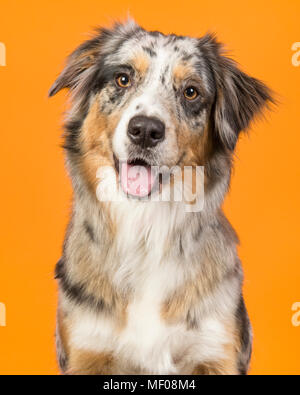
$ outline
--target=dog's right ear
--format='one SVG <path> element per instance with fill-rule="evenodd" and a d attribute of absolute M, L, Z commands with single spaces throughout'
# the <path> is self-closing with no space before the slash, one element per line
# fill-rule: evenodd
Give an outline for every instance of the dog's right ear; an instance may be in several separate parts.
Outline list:
<path fill-rule="evenodd" d="M 100 35 L 83 43 L 68 57 L 66 65 L 64 69 L 56 80 L 52 86 L 49 91 L 49 97 L 51 97 L 64 88 L 73 89 L 78 85 L 80 81 L 83 74 L 87 72 L 90 68 L 96 64 L 98 59 L 100 56 L 101 45 L 102 43 L 101 35 Z"/>
<path fill-rule="evenodd" d="M 114 53 L 122 42 L 141 29 L 130 17 L 125 23 L 116 23 L 111 29 L 103 28 L 96 29 L 96 36 L 80 45 L 68 58 L 64 69 L 52 86 L 49 91 L 50 98 L 62 89 L 67 88 L 73 90 L 80 90 L 85 92 L 91 88 L 95 82 L 99 69 L 98 65 L 101 65 L 101 60 L 105 55 L 107 53 Z"/>

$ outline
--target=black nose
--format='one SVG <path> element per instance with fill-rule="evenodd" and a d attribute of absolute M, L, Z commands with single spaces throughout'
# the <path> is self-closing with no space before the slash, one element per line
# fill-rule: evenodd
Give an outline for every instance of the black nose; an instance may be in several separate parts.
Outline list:
<path fill-rule="evenodd" d="M 130 139 L 133 143 L 142 147 L 143 148 L 152 147 L 156 146 L 159 142 L 163 141 L 165 137 L 165 124 L 158 119 L 152 117 L 140 116 L 134 116 L 130 121 L 128 127 L 127 133 Z"/>

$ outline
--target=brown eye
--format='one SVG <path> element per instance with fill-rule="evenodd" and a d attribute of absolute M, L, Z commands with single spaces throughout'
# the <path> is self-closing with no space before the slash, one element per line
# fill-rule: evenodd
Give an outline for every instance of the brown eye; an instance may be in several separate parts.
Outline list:
<path fill-rule="evenodd" d="M 189 87 L 184 90 L 184 95 L 186 99 L 190 100 L 194 100 L 199 94 L 196 88 L 192 86 Z"/>
<path fill-rule="evenodd" d="M 125 88 L 129 87 L 131 83 L 130 78 L 127 74 L 121 74 L 116 77 L 116 81 L 117 85 L 123 88 Z"/>

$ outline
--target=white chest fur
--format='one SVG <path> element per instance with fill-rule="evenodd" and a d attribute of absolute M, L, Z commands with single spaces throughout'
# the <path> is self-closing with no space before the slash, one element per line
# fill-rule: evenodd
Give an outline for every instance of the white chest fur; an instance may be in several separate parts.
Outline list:
<path fill-rule="evenodd" d="M 127 308 L 126 323 L 125 327 L 120 330 L 112 319 L 101 315 L 86 311 L 82 308 L 75 312 L 71 332 L 71 341 L 76 348 L 101 352 L 105 351 L 115 353 L 123 358 L 130 361 L 135 365 L 149 372 L 164 374 L 176 373 L 176 368 L 173 360 L 173 356 L 179 333 L 182 336 L 184 329 L 183 325 L 170 326 L 165 323 L 161 316 L 161 306 L 166 287 L 163 283 L 168 282 L 168 270 L 162 270 L 155 273 L 147 279 L 142 291 L 137 291 Z"/>
<path fill-rule="evenodd" d="M 144 210 L 145 205 L 137 205 L 130 202 L 115 210 L 118 223 L 118 234 L 116 238 L 114 247 L 119 253 L 121 259 L 111 263 L 113 282 L 117 288 L 128 287 L 134 290 L 126 312 L 126 325 L 120 330 L 113 319 L 104 315 L 90 312 L 81 307 L 74 313 L 71 331 L 71 341 L 76 348 L 98 352 L 112 352 L 136 366 L 149 373 L 164 374 L 175 374 L 179 372 L 179 359 L 181 366 L 187 363 L 214 359 L 219 357 L 223 352 L 223 347 L 227 341 L 224 327 L 218 319 L 212 317 L 203 317 L 200 327 L 194 330 L 188 329 L 185 322 L 174 325 L 168 324 L 161 315 L 161 308 L 168 295 L 184 283 L 187 266 L 175 258 L 165 253 L 171 231 L 178 225 L 178 221 L 182 220 L 181 214 L 176 208 L 172 210 L 166 205 L 157 212 L 155 205 L 147 205 L 148 209 Z M 220 305 L 225 296 L 223 292 L 218 291 L 215 302 Z M 212 294 L 210 298 L 215 298 Z"/>
<path fill-rule="evenodd" d="M 201 327 L 196 330 L 188 330 L 184 322 L 174 325 L 168 325 L 161 316 L 161 298 L 165 288 L 163 283 L 167 280 L 167 271 L 151 278 L 141 293 L 137 293 L 127 309 L 127 316 L 126 325 L 121 331 L 112 320 L 102 315 L 98 315 L 81 309 L 75 315 L 72 326 L 71 341 L 76 348 L 98 352 L 110 352 L 114 353 L 123 359 L 149 373 L 164 374 L 174 374 L 179 373 L 178 369 L 187 363 L 213 360 L 222 356 L 224 346 L 228 341 L 224 328 L 220 321 L 215 318 L 209 317 L 202 320 Z"/>
<path fill-rule="evenodd" d="M 150 372 L 164 374 L 176 373 L 176 369 L 173 361 L 174 343 L 176 336 L 182 329 L 180 325 L 173 326 L 167 325 L 163 320 L 161 314 L 161 307 L 168 282 L 168 270 L 158 270 L 149 277 L 144 289 L 136 294 L 134 299 L 128 307 L 127 326 L 119 337 L 118 346 L 117 346 L 121 353 L 124 353 L 143 368 Z"/>

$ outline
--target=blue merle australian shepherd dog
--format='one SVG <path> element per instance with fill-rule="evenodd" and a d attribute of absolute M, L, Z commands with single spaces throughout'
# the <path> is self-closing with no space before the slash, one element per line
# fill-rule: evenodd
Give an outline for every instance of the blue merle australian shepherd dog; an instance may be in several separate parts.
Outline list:
<path fill-rule="evenodd" d="M 199 39 L 145 30 L 131 20 L 108 29 L 100 29 L 95 36 L 81 45 L 69 56 L 65 68 L 50 89 L 50 97 L 66 87 L 71 91 L 71 104 L 65 124 L 64 143 L 68 168 L 74 191 L 72 214 L 65 240 L 62 256 L 55 269 L 59 285 L 59 303 L 57 315 L 57 353 L 61 372 L 69 374 L 246 374 L 249 366 L 252 338 L 250 325 L 242 294 L 243 275 L 237 252 L 238 237 L 221 210 L 221 206 L 230 182 L 233 154 L 239 135 L 272 99 L 269 89 L 260 81 L 242 72 L 234 61 L 225 56 L 221 44 L 210 33 Z M 204 202 L 201 210 L 188 212 L 186 201 L 145 199 L 153 193 L 156 197 L 162 193 L 164 171 L 152 172 L 152 166 L 166 169 L 203 166 Z M 119 187 L 112 194 L 121 193 L 125 196 L 122 200 L 107 196 L 103 200 L 98 192 L 101 184 L 109 184 L 115 178 Z M 128 175 L 133 168 L 138 170 L 134 172 L 140 183 L 137 188 Z M 171 176 L 170 189 L 176 189 L 176 180 Z"/>

